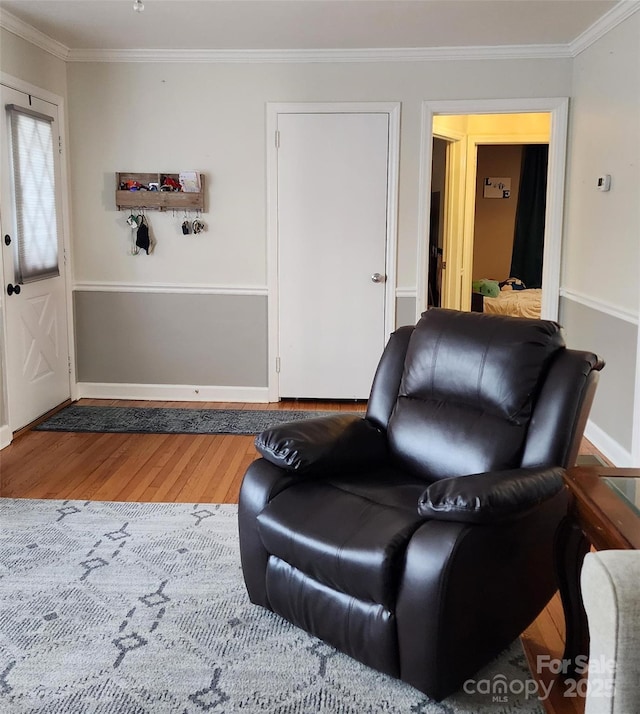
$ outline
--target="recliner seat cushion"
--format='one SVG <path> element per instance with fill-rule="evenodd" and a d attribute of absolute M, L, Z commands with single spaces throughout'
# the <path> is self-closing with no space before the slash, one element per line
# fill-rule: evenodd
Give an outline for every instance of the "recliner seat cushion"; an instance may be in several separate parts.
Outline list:
<path fill-rule="evenodd" d="M 258 516 L 258 526 L 261 539 L 267 551 L 325 586 L 367 602 L 377 603 L 391 609 L 395 603 L 400 571 L 406 546 L 411 536 L 424 520 L 416 511 L 418 484 L 406 490 L 412 502 L 411 508 L 381 504 L 363 495 L 341 489 L 330 483 L 311 480 L 286 489 L 275 497 Z"/>
<path fill-rule="evenodd" d="M 551 358 L 564 344 L 560 326 L 553 322 L 500 317 L 478 313 L 459 313 L 450 310 L 434 309 L 424 313 L 409 341 L 398 398 L 388 426 L 388 436 L 392 454 L 401 465 L 416 474 L 432 479 L 517 467 L 520 462 L 529 420 L 542 377 L 546 374 Z"/>

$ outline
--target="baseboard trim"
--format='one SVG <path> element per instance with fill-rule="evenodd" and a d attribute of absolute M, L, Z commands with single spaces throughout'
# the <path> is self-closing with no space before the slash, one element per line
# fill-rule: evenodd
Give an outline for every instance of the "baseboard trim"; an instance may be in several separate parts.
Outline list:
<path fill-rule="evenodd" d="M 197 401 L 254 403 L 265 403 L 269 402 L 268 387 L 216 386 L 108 383 L 98 383 L 78 382 L 77 387 L 77 398 L 142 400 L 159 401 Z"/>
<path fill-rule="evenodd" d="M 603 430 L 595 424 L 592 420 L 588 420 L 584 435 L 603 455 L 617 467 L 621 468 L 633 466 L 633 458 L 631 453 L 625 449 L 616 441 Z"/>
<path fill-rule="evenodd" d="M 8 425 L 0 426 L 0 449 L 3 449 L 11 444 L 12 440 L 12 434 L 11 430 Z"/>

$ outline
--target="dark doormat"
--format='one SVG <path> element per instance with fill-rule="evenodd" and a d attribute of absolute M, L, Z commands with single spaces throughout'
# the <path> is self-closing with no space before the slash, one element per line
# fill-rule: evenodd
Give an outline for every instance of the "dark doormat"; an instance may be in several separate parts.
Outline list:
<path fill-rule="evenodd" d="M 283 423 L 330 415 L 352 413 L 343 411 L 279 410 L 233 410 L 141 407 L 86 406 L 70 405 L 33 429 L 41 431 L 111 433 L 164 433 L 187 434 L 227 434 L 254 435 L 266 429 Z"/>

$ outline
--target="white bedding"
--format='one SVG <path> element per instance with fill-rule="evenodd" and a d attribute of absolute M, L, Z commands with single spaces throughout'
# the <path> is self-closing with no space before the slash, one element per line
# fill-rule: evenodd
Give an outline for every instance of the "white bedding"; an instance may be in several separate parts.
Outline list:
<path fill-rule="evenodd" d="M 540 317 L 542 289 L 526 289 L 524 290 L 511 290 L 501 291 L 498 297 L 493 298 L 485 296 L 483 303 L 483 312 L 489 313 L 516 316 L 537 319 Z"/>

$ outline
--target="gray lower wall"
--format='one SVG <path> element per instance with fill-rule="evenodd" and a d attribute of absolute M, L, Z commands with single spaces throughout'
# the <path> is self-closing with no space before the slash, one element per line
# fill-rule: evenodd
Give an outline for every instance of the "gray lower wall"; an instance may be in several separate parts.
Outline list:
<path fill-rule="evenodd" d="M 627 451 L 631 453 L 634 405 L 634 396 L 637 354 L 638 327 L 627 321 L 586 306 L 566 298 L 560 298 L 559 322 L 563 325 L 568 346 L 573 348 L 594 351 L 607 363 L 600 375 L 600 379 L 591 413 L 591 420 Z"/>
<path fill-rule="evenodd" d="M 396 326 L 398 327 L 406 325 L 414 325 L 416 322 L 416 317 L 415 313 L 416 307 L 416 299 L 412 297 L 398 297 L 396 300 Z"/>
<path fill-rule="evenodd" d="M 267 297 L 247 295 L 217 295 L 174 293 L 91 291 L 74 291 L 74 309 L 77 373 L 78 382 L 179 385 L 268 387 L 268 362 Z M 415 323 L 415 298 L 397 299 L 396 314 L 398 326 Z"/>
<path fill-rule="evenodd" d="M 220 386 L 267 387 L 267 296 L 160 293 L 75 291 L 74 295 L 77 371 L 78 382 Z M 560 298 L 560 320 L 564 328 L 568 346 L 593 351 L 606 361 L 591 414 L 592 421 L 623 448 L 631 453 L 638 326 L 566 298 Z M 397 326 L 415 323 L 415 298 L 402 297 L 396 300 Z"/>
<path fill-rule="evenodd" d="M 267 387 L 267 296 L 121 292 L 75 291 L 74 298 L 78 382 Z"/>

